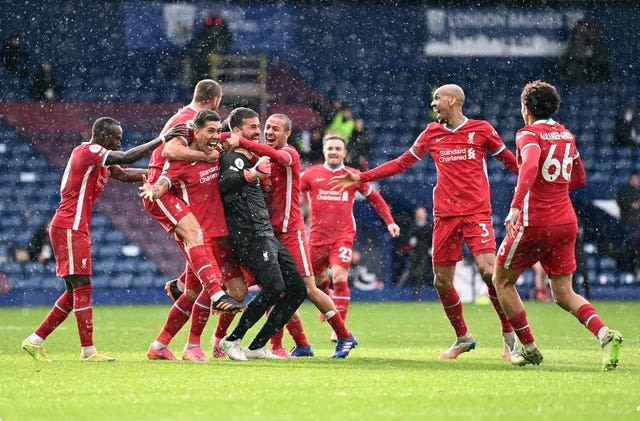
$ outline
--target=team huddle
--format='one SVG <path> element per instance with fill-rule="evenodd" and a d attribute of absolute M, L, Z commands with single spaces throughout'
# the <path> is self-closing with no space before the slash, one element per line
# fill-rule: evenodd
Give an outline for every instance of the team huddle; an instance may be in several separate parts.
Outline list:
<path fill-rule="evenodd" d="M 353 207 L 356 191 L 365 196 L 385 223 L 390 235 L 396 238 L 400 232 L 384 199 L 368 182 L 399 174 L 430 154 L 436 166 L 437 180 L 433 195 L 433 254 L 434 287 L 457 338 L 451 346 L 440 354 L 440 359 L 454 359 L 477 346 L 463 316 L 463 304 L 453 284 L 456 264 L 461 258 L 465 242 L 475 261 L 501 325 L 504 358 L 516 366 L 537 365 L 543 361 L 515 284 L 522 272 L 539 261 L 549 276 L 555 303 L 575 316 L 598 339 L 604 352 L 603 370 L 615 370 L 623 335 L 607 327 L 591 304 L 572 289 L 572 277 L 576 267 L 574 249 L 578 226 L 568 191 L 586 184 L 586 176 L 572 133 L 553 119 L 561 100 L 554 86 L 537 80 L 526 85 L 521 94 L 521 112 L 525 125 L 516 135 L 516 154 L 511 153 L 488 121 L 468 119 L 461 110 L 466 96 L 458 85 L 443 85 L 436 90 L 431 105 L 439 121 L 430 123 L 404 154 L 364 173 L 345 166 L 346 142 L 340 135 L 327 134 L 323 140 L 324 163 L 302 169 L 298 151 L 288 143 L 293 122 L 284 113 L 268 116 L 262 133 L 258 113 L 248 108 L 235 108 L 223 122 L 216 110 L 222 97 L 222 86 L 208 78 L 197 83 L 191 103 L 177 112 L 167 123 L 158 138 L 125 152 L 118 151 L 123 130 L 117 121 L 105 117 L 95 121 L 91 140 L 74 149 L 62 179 L 60 206 L 51 223 L 50 233 L 59 275 L 67 287 L 38 328 L 22 344 L 22 348 L 38 361 L 51 361 L 43 345 L 46 338 L 73 311 L 78 326 L 82 361 L 112 361 L 116 359 L 97 350 L 93 342 L 91 267 L 89 225 L 95 201 L 110 176 L 122 181 L 143 183 L 139 190 L 145 210 L 174 236 L 186 262 L 183 274 L 165 287 L 174 301 L 163 327 L 146 352 L 150 360 L 176 360 L 168 344 L 191 318 L 182 359 L 197 362 L 210 361 L 201 346 L 201 337 L 211 312 L 218 315 L 212 342 L 212 357 L 236 360 L 314 357 L 297 309 L 308 298 L 331 327 L 336 345 L 332 358 L 346 358 L 359 342 L 345 325 L 351 295 L 347 279 L 356 230 Z M 505 225 L 507 235 L 496 252 L 487 169 L 487 151 L 519 177 Z M 123 168 L 118 165 L 134 162 L 152 152 L 148 170 Z M 247 347 L 242 346 L 244 335 L 266 315 L 265 322 Z M 309 233 L 308 238 L 300 202 L 301 196 L 309 207 Z M 281 345 L 285 327 L 296 345 L 289 351 Z M 245 305 L 249 286 L 258 286 L 258 293 Z M 228 331 L 237 313 L 242 313 L 232 332 Z"/>

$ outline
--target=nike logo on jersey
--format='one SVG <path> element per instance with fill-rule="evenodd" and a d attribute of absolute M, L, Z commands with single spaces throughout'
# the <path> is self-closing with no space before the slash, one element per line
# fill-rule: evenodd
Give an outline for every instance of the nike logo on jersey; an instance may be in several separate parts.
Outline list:
<path fill-rule="evenodd" d="M 440 141 L 446 137 L 447 136 L 442 136 L 444 137 L 436 138 L 435 141 L 436 143 Z"/>
<path fill-rule="evenodd" d="M 316 182 L 324 181 L 326 179 L 324 178 L 316 178 L 315 181 Z"/>
<path fill-rule="evenodd" d="M 486 240 L 481 240 L 481 243 L 484 244 L 488 243 L 490 240 L 491 239 L 484 239 Z"/>

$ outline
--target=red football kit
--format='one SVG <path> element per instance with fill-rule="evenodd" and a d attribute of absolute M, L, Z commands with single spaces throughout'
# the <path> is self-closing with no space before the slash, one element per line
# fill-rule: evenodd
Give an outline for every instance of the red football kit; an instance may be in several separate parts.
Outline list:
<path fill-rule="evenodd" d="M 389 207 L 380 194 L 368 183 L 362 183 L 348 189 L 341 193 L 331 189 L 329 182 L 333 176 L 344 174 L 345 169 L 354 172 L 359 172 L 353 168 L 342 166 L 336 169 L 321 164 L 311 166 L 305 170 L 301 177 L 300 188 L 310 208 L 310 225 L 309 242 L 312 259 L 312 265 L 316 270 L 337 264 L 347 269 L 350 267 L 352 250 L 356 232 L 356 225 L 353 213 L 353 208 L 356 192 L 361 193 L 373 206 L 376 211 L 387 225 L 394 223 Z"/>
<path fill-rule="evenodd" d="M 169 190 L 160 199 L 153 201 L 143 198 L 143 204 L 151 216 L 159 222 L 167 232 L 173 232 L 177 224 L 182 218 L 190 213 L 190 210 L 184 201 L 173 192 L 175 191 Z M 147 178 L 151 184 L 155 183 L 162 173 L 166 160 L 162 155 L 165 145 L 164 143 L 153 151 L 149 162 Z M 182 108 L 168 120 L 161 132 L 161 135 L 165 133 L 177 124 L 185 123 L 194 118 L 198 111 L 195 107 L 189 105 Z M 191 143 L 192 139 L 179 138 L 187 145 Z"/>
<path fill-rule="evenodd" d="M 516 271 L 523 271 L 539 261 L 549 275 L 574 273 L 576 267 L 574 247 L 578 229 L 576 215 L 568 193 L 570 189 L 583 186 L 587 180 L 579 153 L 576 147 L 574 135 L 562 125 L 551 119 L 538 121 L 519 130 L 516 135 L 517 157 L 520 172 L 511 207 L 521 210 L 515 227 L 517 231 L 515 238 L 505 237 L 497 256 L 497 262 L 506 268 Z"/>
<path fill-rule="evenodd" d="M 205 236 L 205 244 L 212 250 L 213 254 L 220 266 L 224 280 L 241 276 L 238 263 L 230 249 L 229 243 L 222 240 L 228 236 L 228 229 L 225 218 L 218 184 L 219 180 L 219 163 L 173 161 L 167 161 L 164 169 L 160 178 L 166 180 L 175 193 L 188 207 L 199 222 Z M 188 267 L 188 274 L 185 283 L 189 289 L 199 289 L 199 280 Z M 178 241 L 184 254 L 182 242 Z"/>
<path fill-rule="evenodd" d="M 430 123 L 414 142 L 410 149 L 399 157 L 370 170 L 360 174 L 362 183 L 388 177 L 400 173 L 424 158 L 429 152 L 436 166 L 437 180 L 433 193 L 434 230 L 433 235 L 433 265 L 438 266 L 451 266 L 462 259 L 462 240 L 466 242 L 472 254 L 495 253 L 495 237 L 491 221 L 490 189 L 487 172 L 486 150 L 513 172 L 517 174 L 517 164 L 514 156 L 506 147 L 494 128 L 487 121 L 469 119 L 465 117 L 459 125 L 452 128 L 443 123 Z"/>
<path fill-rule="evenodd" d="M 50 235 L 56 261 L 56 271 L 58 276 L 63 277 L 70 275 L 91 275 L 91 250 L 90 229 L 91 217 L 97 198 L 103 190 L 109 178 L 108 168 L 104 163 L 110 151 L 98 144 L 89 142 L 85 142 L 73 149 L 62 178 L 61 185 L 61 199 L 60 204 L 51 222 Z"/>
<path fill-rule="evenodd" d="M 277 150 L 267 145 L 255 142 L 241 137 L 240 146 L 262 156 L 269 156 L 271 160 L 271 175 L 261 181 L 267 207 L 269 211 L 272 226 L 277 238 L 291 254 L 304 277 L 314 275 L 310 259 L 309 249 L 306 237 L 305 227 L 300 205 L 300 184 L 301 166 L 299 154 L 295 148 L 287 144 Z"/>

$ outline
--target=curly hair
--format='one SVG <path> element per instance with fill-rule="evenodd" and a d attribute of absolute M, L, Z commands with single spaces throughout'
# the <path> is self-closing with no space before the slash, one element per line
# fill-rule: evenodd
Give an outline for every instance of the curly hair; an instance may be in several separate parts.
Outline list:
<path fill-rule="evenodd" d="M 558 111 L 560 103 L 560 96 L 554 86 L 546 82 L 540 80 L 536 80 L 525 85 L 521 94 L 521 101 L 524 106 L 528 108 L 535 117 L 540 119 L 549 118 L 555 114 Z"/>

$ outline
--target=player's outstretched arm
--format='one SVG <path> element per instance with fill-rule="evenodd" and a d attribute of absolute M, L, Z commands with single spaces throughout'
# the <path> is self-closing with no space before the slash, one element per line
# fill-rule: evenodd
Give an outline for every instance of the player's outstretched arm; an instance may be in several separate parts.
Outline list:
<path fill-rule="evenodd" d="M 219 152 L 216 150 L 209 154 L 202 151 L 191 149 L 186 146 L 183 140 L 177 138 L 170 141 L 168 141 L 162 151 L 162 157 L 167 160 L 174 161 L 196 162 L 198 161 L 212 163 L 219 159 Z"/>
<path fill-rule="evenodd" d="M 148 200 L 153 201 L 159 199 L 169 188 L 169 183 L 165 179 L 161 178 L 153 185 L 150 184 L 145 175 L 142 176 L 143 185 L 139 189 L 139 196 Z"/>
<path fill-rule="evenodd" d="M 148 170 L 140 168 L 123 168 L 118 165 L 110 165 L 109 170 L 110 178 L 112 178 L 122 182 L 135 183 L 143 181 L 143 177 L 147 174 Z"/>
<path fill-rule="evenodd" d="M 349 170 L 345 169 L 344 174 L 332 177 L 329 182 L 332 190 L 336 190 L 342 192 L 351 187 L 356 185 L 360 183 L 360 175 Z"/>
<path fill-rule="evenodd" d="M 122 164 L 130 164 L 139 160 L 148 155 L 161 144 L 167 140 L 179 136 L 186 136 L 188 131 L 185 125 L 181 124 L 175 126 L 164 135 L 162 135 L 155 139 L 144 144 L 135 147 L 127 151 L 110 151 L 105 161 L 105 165 Z"/>

